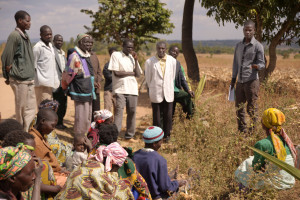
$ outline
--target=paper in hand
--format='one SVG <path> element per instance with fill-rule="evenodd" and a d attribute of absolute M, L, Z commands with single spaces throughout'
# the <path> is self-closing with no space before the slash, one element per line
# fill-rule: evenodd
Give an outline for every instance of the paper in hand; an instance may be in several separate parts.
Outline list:
<path fill-rule="evenodd" d="M 233 87 L 232 89 L 230 84 L 229 90 L 228 99 L 230 102 L 234 102 L 235 100 L 235 88 Z"/>

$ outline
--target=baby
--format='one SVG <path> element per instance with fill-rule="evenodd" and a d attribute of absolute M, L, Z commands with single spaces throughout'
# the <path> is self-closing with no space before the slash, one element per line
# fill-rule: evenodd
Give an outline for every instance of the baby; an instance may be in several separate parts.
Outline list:
<path fill-rule="evenodd" d="M 78 135 L 80 134 L 74 136 L 74 151 L 72 157 L 67 158 L 66 165 L 66 167 L 68 171 L 72 171 L 75 168 L 83 163 L 88 157 L 88 153 L 91 151 L 92 147 L 92 146 L 90 142 L 87 137 L 82 134 Z"/>

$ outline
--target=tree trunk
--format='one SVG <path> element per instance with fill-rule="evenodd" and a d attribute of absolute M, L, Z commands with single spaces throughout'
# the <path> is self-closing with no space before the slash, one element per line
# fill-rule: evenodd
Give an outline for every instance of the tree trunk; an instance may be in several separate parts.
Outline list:
<path fill-rule="evenodd" d="M 192 79 L 194 81 L 199 82 L 200 80 L 200 76 L 198 63 L 196 55 L 193 46 L 193 40 L 192 36 L 193 30 L 193 13 L 195 0 L 185 0 L 184 11 L 183 15 L 182 28 L 182 47 L 183 53 L 187 66 L 188 73 L 188 77 Z"/>

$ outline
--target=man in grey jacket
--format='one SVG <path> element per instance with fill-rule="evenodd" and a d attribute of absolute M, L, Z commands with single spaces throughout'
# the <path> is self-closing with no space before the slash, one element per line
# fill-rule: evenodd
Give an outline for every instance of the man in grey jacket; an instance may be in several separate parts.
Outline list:
<path fill-rule="evenodd" d="M 237 109 L 237 113 L 238 131 L 246 133 L 253 133 L 257 120 L 256 111 L 257 113 L 257 102 L 259 90 L 259 80 L 258 71 L 265 68 L 264 54 L 264 50 L 262 44 L 257 41 L 254 36 L 255 32 L 255 23 L 251 20 L 249 20 L 244 23 L 243 33 L 244 31 L 244 39 L 236 45 L 233 64 L 232 75 L 231 88 L 233 88 L 236 82 L 237 76 L 238 78 L 236 89 L 236 100 L 235 105 Z M 247 125 L 245 119 L 245 112 L 244 107 L 247 102 L 247 112 L 250 116 L 251 123 L 249 129 L 247 129 Z"/>
<path fill-rule="evenodd" d="M 15 13 L 15 18 L 17 26 L 15 30 L 10 34 L 7 41 L 6 46 L 1 57 L 2 62 L 2 66 L 3 76 L 6 80 L 6 84 L 10 84 L 15 96 L 15 106 L 16 120 L 23 125 L 24 131 L 28 131 L 30 123 L 34 119 L 35 115 L 36 104 L 35 97 L 34 82 L 35 70 L 34 72 L 33 53 L 32 46 L 29 37 L 26 32 L 26 30 L 29 30 L 31 25 L 31 18 L 29 14 L 25 11 L 21 10 Z"/>

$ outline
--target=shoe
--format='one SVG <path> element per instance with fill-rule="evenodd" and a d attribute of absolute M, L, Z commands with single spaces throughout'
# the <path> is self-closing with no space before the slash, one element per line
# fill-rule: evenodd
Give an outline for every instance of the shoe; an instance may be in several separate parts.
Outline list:
<path fill-rule="evenodd" d="M 131 143 L 138 143 L 139 141 L 135 139 L 131 138 L 127 139 L 126 137 L 125 141 Z"/>
<path fill-rule="evenodd" d="M 57 125 L 56 124 L 56 128 L 62 130 L 66 129 L 67 127 L 65 125 L 61 124 Z"/>
<path fill-rule="evenodd" d="M 169 143 L 170 139 L 170 136 L 168 136 L 163 139 L 164 141 L 164 143 Z"/>

